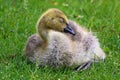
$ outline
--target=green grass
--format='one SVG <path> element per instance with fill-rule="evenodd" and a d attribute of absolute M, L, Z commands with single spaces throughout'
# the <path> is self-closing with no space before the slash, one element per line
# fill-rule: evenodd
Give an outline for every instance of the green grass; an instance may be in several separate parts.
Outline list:
<path fill-rule="evenodd" d="M 25 0 L 0 0 L 0 80 L 120 80 L 120 0 L 56 0 Z M 32 34 L 36 33 L 36 29 L 35 26 L 38 19 L 41 14 L 46 10 L 53 7 L 61 10 L 66 14 L 68 18 L 75 21 L 81 25 L 86 27 L 87 29 L 92 30 L 99 39 L 101 46 L 104 50 L 105 51 L 107 56 L 104 63 L 102 62 L 93 64 L 90 68 L 82 72 L 77 72 L 68 68 L 55 69 L 46 67 L 40 68 L 40 69 L 33 64 L 28 64 L 27 61 L 24 56 L 24 49 L 26 42 L 27 38 Z"/>

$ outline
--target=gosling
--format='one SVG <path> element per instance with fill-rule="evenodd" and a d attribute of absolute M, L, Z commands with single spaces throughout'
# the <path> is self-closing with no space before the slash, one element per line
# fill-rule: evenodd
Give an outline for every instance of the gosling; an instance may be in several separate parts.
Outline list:
<path fill-rule="evenodd" d="M 83 28 L 73 21 L 67 19 L 67 18 L 63 12 L 57 9 L 53 8 L 48 10 L 40 17 L 40 18 L 37 23 L 36 27 L 37 33 L 29 37 L 26 46 L 26 56 L 28 60 L 34 63 L 37 62 L 38 64 L 38 66 L 46 66 L 59 67 L 63 66 L 70 67 L 74 67 L 78 70 L 83 70 L 88 68 L 91 64 L 91 63 L 100 61 L 105 59 L 105 55 L 104 51 L 100 48 L 100 45 L 98 39 L 90 32 L 89 32 Z"/>

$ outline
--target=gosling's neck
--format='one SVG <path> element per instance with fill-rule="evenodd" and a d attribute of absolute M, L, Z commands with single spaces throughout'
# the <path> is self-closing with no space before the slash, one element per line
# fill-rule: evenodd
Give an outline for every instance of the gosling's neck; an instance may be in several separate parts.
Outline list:
<path fill-rule="evenodd" d="M 40 21 L 37 28 L 39 36 L 40 36 L 43 42 L 43 45 L 42 45 L 44 49 L 47 45 L 48 43 L 48 28 L 47 30 L 46 26 L 43 21 Z"/>

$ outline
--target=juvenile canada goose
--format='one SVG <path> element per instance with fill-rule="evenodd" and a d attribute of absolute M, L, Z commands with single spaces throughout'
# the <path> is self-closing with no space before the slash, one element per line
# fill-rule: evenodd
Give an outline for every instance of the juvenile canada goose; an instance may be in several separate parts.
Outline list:
<path fill-rule="evenodd" d="M 39 66 L 42 65 L 47 65 L 55 67 L 66 66 L 70 67 L 73 66 L 80 66 L 76 69 L 78 70 L 85 69 L 89 67 L 92 62 L 97 61 L 104 60 L 105 58 L 105 54 L 101 48 L 100 47 L 98 40 L 95 36 L 93 36 L 91 32 L 89 32 L 74 22 L 67 19 L 67 18 L 63 12 L 57 9 L 53 8 L 48 10 L 40 17 L 40 18 L 37 23 L 36 27 L 37 29 L 37 33 L 29 37 L 26 46 L 26 56 L 31 62 L 35 62 L 37 61 Z"/>

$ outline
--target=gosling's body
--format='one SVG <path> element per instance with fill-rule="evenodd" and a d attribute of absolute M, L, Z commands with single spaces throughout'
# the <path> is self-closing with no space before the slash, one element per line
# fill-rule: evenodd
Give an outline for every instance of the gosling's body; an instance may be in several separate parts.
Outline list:
<path fill-rule="evenodd" d="M 48 45 L 46 48 L 41 48 L 41 47 L 40 43 L 38 47 L 36 44 L 32 43 L 29 41 L 28 40 L 28 44 L 30 42 L 33 46 L 29 46 L 31 45 L 27 44 L 27 48 L 29 47 L 34 48 L 32 47 L 35 46 L 35 47 L 32 52 L 32 55 L 29 56 L 29 54 L 30 52 L 27 53 L 27 57 L 28 55 L 29 57 L 28 56 L 29 60 L 33 62 L 37 60 L 39 65 L 48 65 L 52 66 L 57 67 L 61 65 L 61 66 L 64 65 L 64 66 L 66 65 L 70 65 L 72 61 L 71 62 L 72 58 L 72 54 L 71 56 L 72 52 L 72 47 L 71 47 L 72 45 L 68 43 L 71 43 L 71 41 L 66 35 L 62 34 L 59 32 L 54 31 L 50 31 L 49 33 L 48 40 L 49 38 Z M 31 39 L 32 41 L 34 36 L 34 42 L 41 43 L 37 41 L 40 41 L 40 37 L 37 35 L 39 34 L 35 34 L 33 35 L 28 39 L 30 40 Z M 28 49 L 27 51 L 29 51 Z"/>
<path fill-rule="evenodd" d="M 54 31 L 49 31 L 49 35 L 48 39 L 49 41 L 48 46 L 44 49 L 41 48 L 42 40 L 40 40 L 40 38 L 38 34 L 35 34 L 30 37 L 28 43 L 30 44 L 27 44 L 27 48 L 30 47 L 29 50 L 26 51 L 31 51 L 29 52 L 27 52 L 27 57 L 28 57 L 30 61 L 34 62 L 34 61 L 38 60 L 39 65 L 49 65 L 57 67 L 60 66 L 75 66 L 80 65 L 84 63 L 96 61 L 101 60 L 105 58 L 105 54 L 104 53 L 100 47 L 99 43 L 96 37 L 92 35 L 92 33 L 91 32 L 87 32 L 86 30 L 75 23 L 76 22 L 69 21 L 72 28 L 76 31 L 76 35 L 74 36 L 69 35 L 71 34 L 66 33 L 62 33 Z M 31 56 L 30 53 L 31 52 Z M 34 49 L 31 49 L 32 48 Z"/>
<path fill-rule="evenodd" d="M 89 32 L 80 26 L 76 24 L 76 23 L 72 21 L 68 21 L 69 23 L 69 24 L 75 32 L 77 34 L 73 35 L 72 35 L 68 33 L 61 32 L 56 30 L 52 30 L 52 29 L 47 30 L 47 36 L 41 36 L 39 35 L 42 33 L 35 34 L 31 36 L 28 40 L 26 47 L 26 57 L 32 62 L 37 62 L 39 66 L 42 65 L 48 65 L 56 67 L 65 66 L 76 66 L 84 64 L 90 62 L 102 60 L 105 58 L 105 54 L 100 47 L 99 43 L 96 37 L 91 34 L 93 33 Z M 47 42 L 45 41 L 46 39 L 47 41 Z M 43 38 L 45 37 L 45 39 Z"/>

